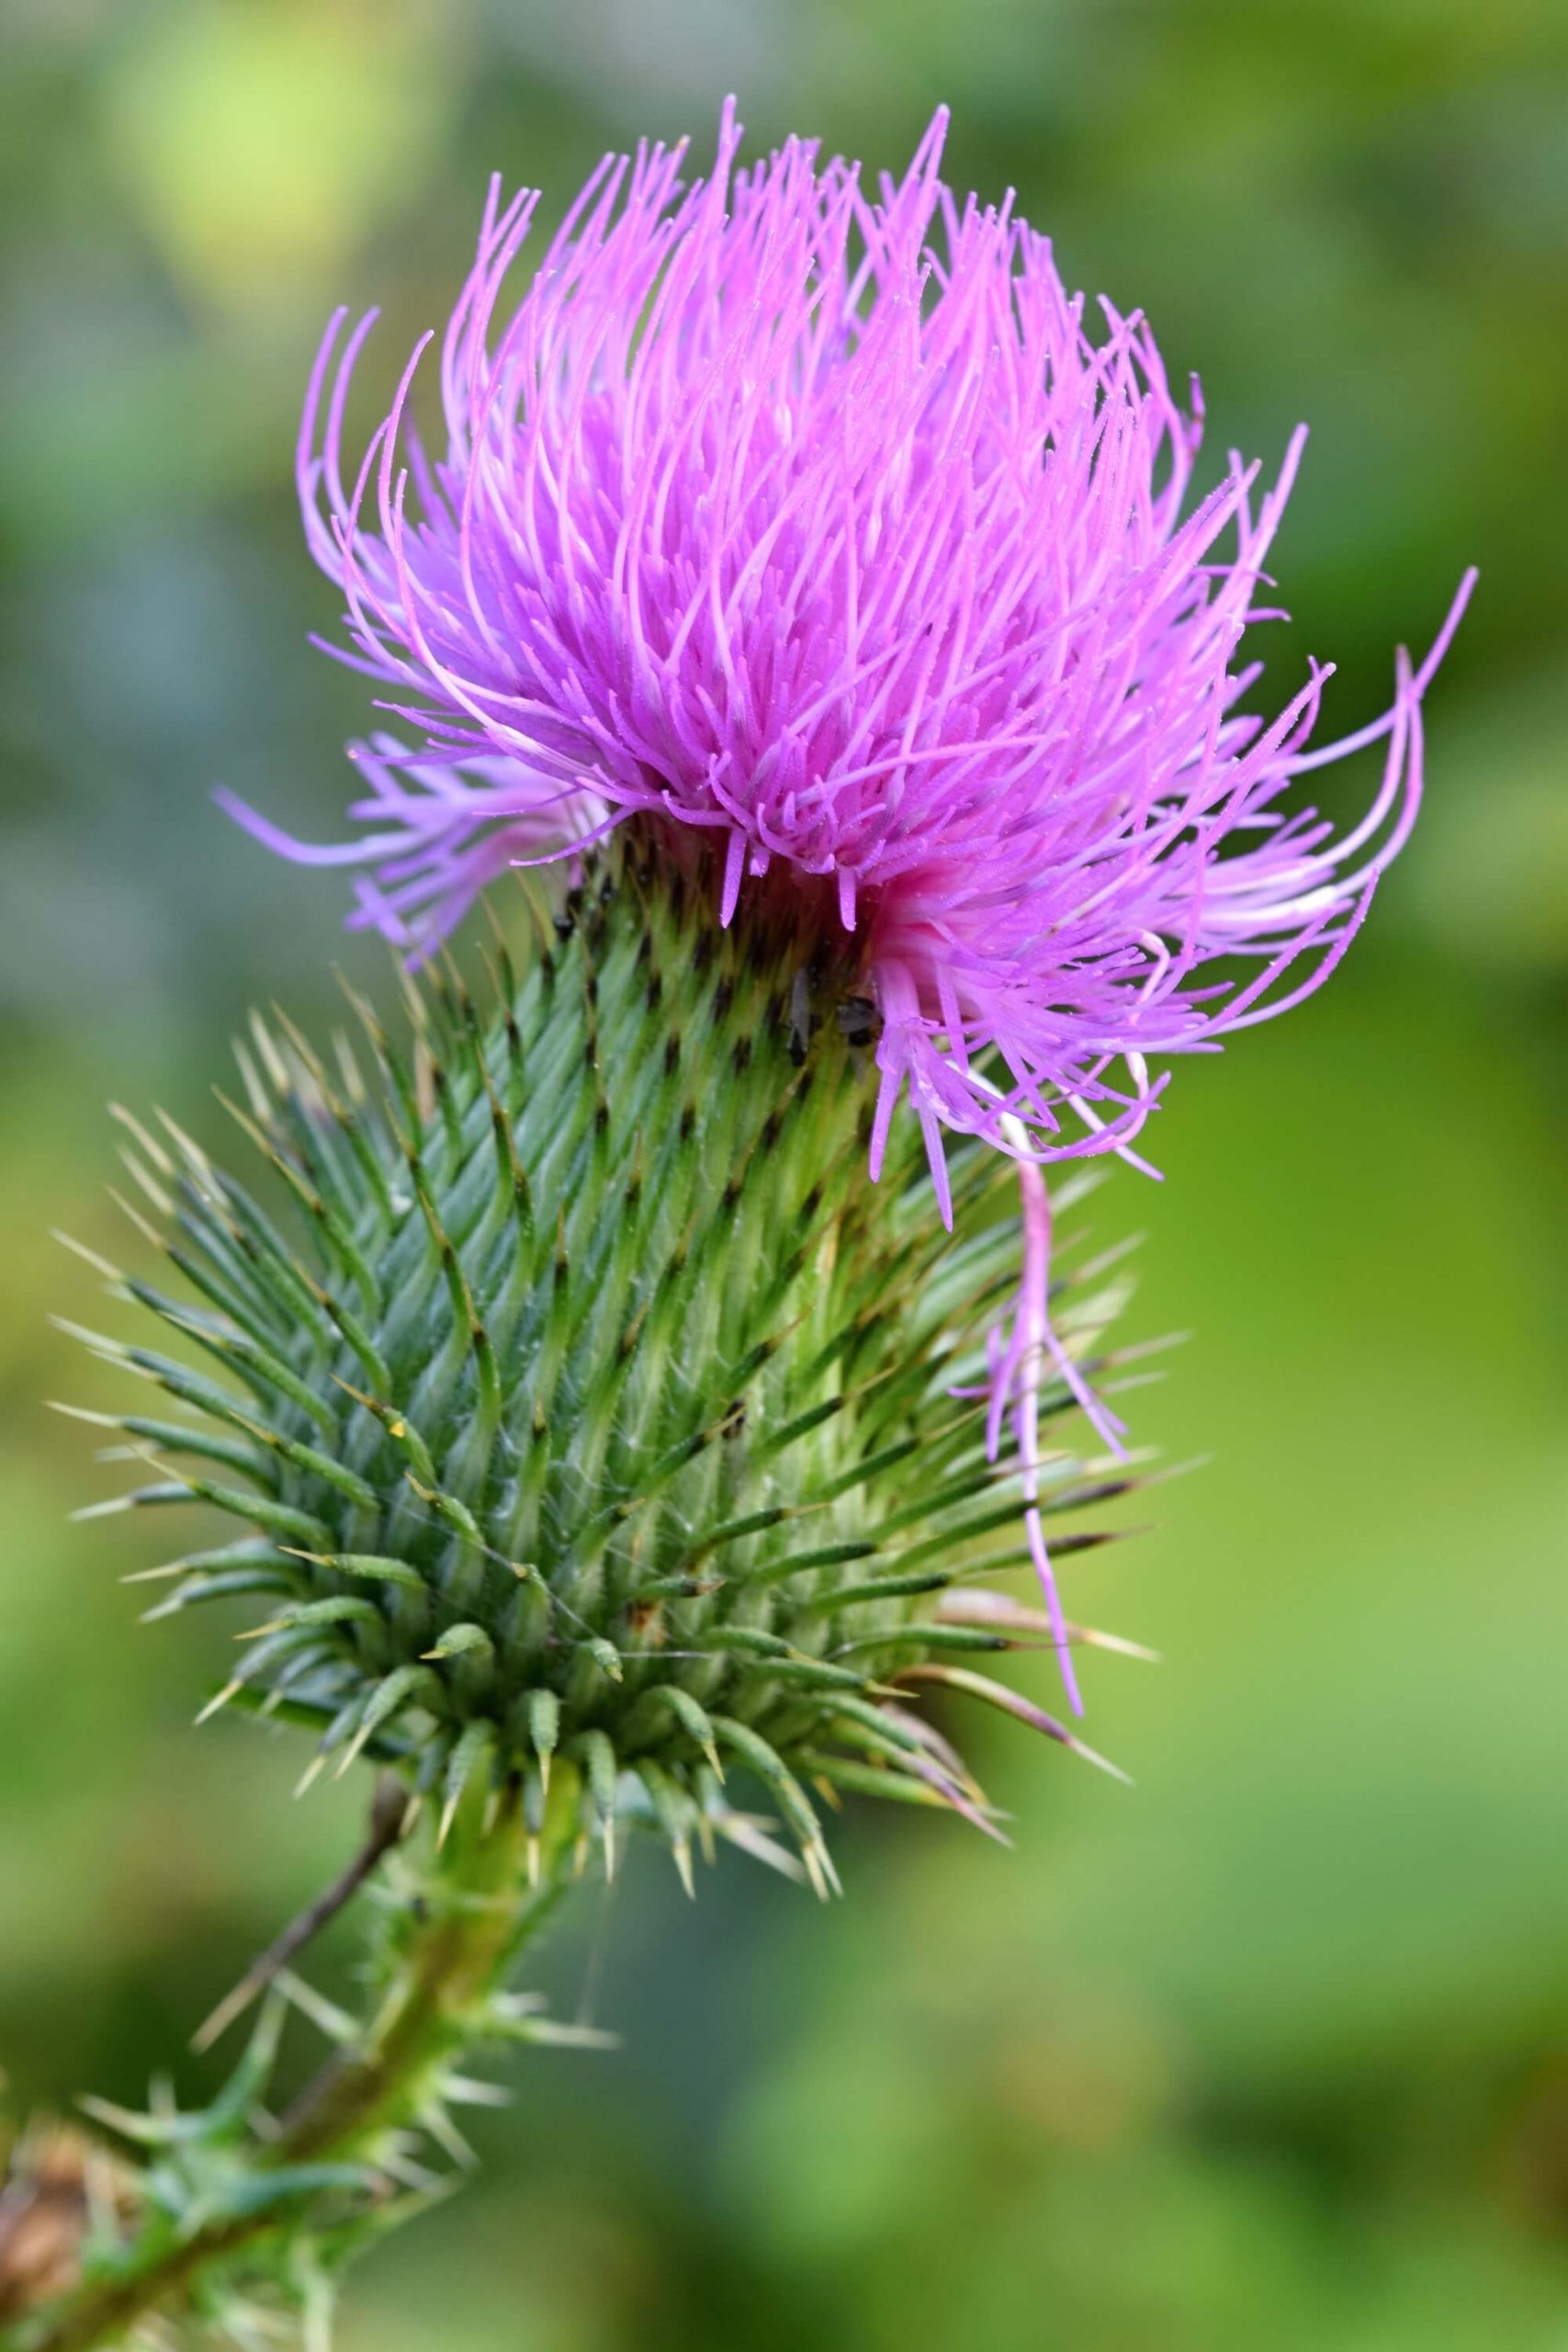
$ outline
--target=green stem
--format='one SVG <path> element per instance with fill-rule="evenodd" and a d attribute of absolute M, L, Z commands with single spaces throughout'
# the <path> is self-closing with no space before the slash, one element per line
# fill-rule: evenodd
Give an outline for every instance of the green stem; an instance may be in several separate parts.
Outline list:
<path fill-rule="evenodd" d="M 510 1799 L 491 1829 L 454 1847 L 427 1898 L 415 1906 L 383 2001 L 355 2046 L 330 2062 L 286 2115 L 277 2139 L 251 2144 L 250 2167 L 254 2178 L 301 2165 L 371 2164 L 388 2132 L 416 2124 L 441 2073 L 476 2035 L 474 2022 L 521 1952 L 553 1915 L 568 1884 L 566 1824 L 575 1818 L 574 1791 L 556 1790 L 536 1883 L 528 1883 L 521 1806 Z M 205 2278 L 256 2248 L 271 2234 L 299 2229 L 310 2191 L 251 2211 L 220 2216 L 184 2233 L 158 2213 L 107 2265 L 0 2335 L 0 2352 L 85 2352 L 120 2342 L 138 2321 L 186 2297 Z"/>

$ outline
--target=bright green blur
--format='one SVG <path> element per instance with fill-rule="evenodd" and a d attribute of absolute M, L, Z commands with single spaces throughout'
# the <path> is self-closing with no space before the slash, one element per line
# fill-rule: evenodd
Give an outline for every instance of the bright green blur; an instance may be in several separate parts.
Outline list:
<path fill-rule="evenodd" d="M 1010 1859 L 948 1823 L 868 1814 L 839 1841 L 849 1900 L 829 1913 L 739 1862 L 701 1882 L 694 1911 L 652 1850 L 554 1968 L 556 2007 L 626 2030 L 621 2057 L 528 2053 L 513 2115 L 480 2120 L 484 2179 L 354 2282 L 351 2352 L 1562 2352 L 1568 2328 L 1568 1803 L 1562 1046 L 1568 961 L 1563 368 L 1568 353 L 1568 26 L 1540 0 L 1258 0 L 1234 8 L 1089 0 L 465 0 L 465 6 L 17 0 L 0 36 L 0 565 L 4 565 L 0 1340 L 0 2052 L 17 2110 L 85 2088 L 131 2101 L 282 1919 L 334 1871 L 358 1826 L 340 1791 L 289 1804 L 298 1750 L 189 1713 L 232 1654 L 217 1623 L 136 1629 L 121 1573 L 159 1557 L 153 1528 L 64 1519 L 124 1481 L 41 1397 L 109 1405 L 114 1385 L 44 1321 L 99 1315 L 94 1275 L 44 1239 L 52 1224 L 119 1251 L 107 1096 L 157 1101 L 211 1139 L 229 1033 L 254 995 L 321 1021 L 333 957 L 389 999 L 384 956 L 339 933 L 339 885 L 276 869 L 208 805 L 218 778 L 307 831 L 335 832 L 366 694 L 302 644 L 335 617 L 298 543 L 288 478 L 298 392 L 326 308 L 386 299 L 392 321 L 364 370 L 378 390 L 458 283 L 491 166 L 565 198 L 605 143 L 691 128 L 701 151 L 728 86 L 759 139 L 795 127 L 896 167 L 939 96 L 955 107 L 951 175 L 993 194 L 1012 181 L 1072 279 L 1151 311 L 1174 377 L 1201 368 L 1213 444 L 1276 458 L 1299 415 L 1315 428 L 1278 564 L 1297 623 L 1269 646 L 1281 695 L 1310 652 L 1338 659 L 1329 724 L 1358 725 L 1387 695 L 1396 639 L 1425 644 L 1465 561 L 1483 571 L 1474 610 L 1429 704 L 1429 808 L 1348 964 L 1318 1003 L 1178 1074 L 1152 1136 L 1165 1186 L 1121 1173 L 1093 1204 L 1099 1238 L 1148 1228 L 1138 1322 L 1194 1336 L 1134 1407 L 1138 1438 L 1209 1466 L 1156 1495 L 1157 1533 L 1069 1574 L 1072 1611 L 1160 1646 L 1164 1666 L 1091 1659 L 1089 1736 L 1136 1775 L 1132 1794 L 1006 1730 L 971 1724 L 1017 1832 Z"/>

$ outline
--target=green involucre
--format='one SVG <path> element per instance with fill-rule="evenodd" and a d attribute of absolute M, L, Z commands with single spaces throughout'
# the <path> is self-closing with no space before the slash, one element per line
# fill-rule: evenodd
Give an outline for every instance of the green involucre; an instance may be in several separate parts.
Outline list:
<path fill-rule="evenodd" d="M 121 1285 L 218 1365 L 218 1380 L 178 1355 L 105 1343 L 187 1408 L 189 1422 L 125 1419 L 157 1452 L 194 1460 L 135 1499 L 207 1501 L 243 1523 L 236 1544 L 187 1555 L 160 1612 L 243 1592 L 270 1603 L 224 1695 L 316 1727 L 321 1758 L 369 1750 L 452 1813 L 468 1787 L 520 1778 L 536 1814 L 557 1755 L 581 1768 L 586 1823 L 612 1839 L 617 1812 L 649 1820 L 684 1860 L 694 1836 L 735 1826 L 720 1781 L 737 1765 L 761 1781 L 819 1884 L 829 1875 L 807 1782 L 973 1807 L 979 1796 L 950 1749 L 884 1703 L 898 1677 L 958 1647 L 1008 1647 L 1008 1634 L 924 1634 L 950 1583 L 1025 1559 L 1017 1465 L 985 1458 L 984 1340 L 1017 1282 L 1018 1221 L 1008 1163 L 982 1146 L 950 1145 L 955 1228 L 942 1227 L 915 1121 L 897 1122 L 880 1183 L 865 1169 L 874 1080 L 850 967 L 801 969 L 784 934 L 719 932 L 699 880 L 640 868 L 634 842 L 595 860 L 517 980 L 504 954 L 484 1006 L 441 972 L 411 988 L 412 1043 L 395 1048 L 369 1012 L 370 1079 L 341 1043 L 330 1069 L 291 1028 L 257 1029 L 240 1120 L 292 1197 L 269 1207 L 175 1129 L 148 1175 L 169 1204 L 168 1250 L 193 1295 L 176 1302 L 139 1279 Z M 1043 1509 L 1074 1510 L 1110 1492 L 1068 1444 L 1044 1464 Z M 1066 1279 L 1055 1312 L 1080 1350 L 1118 1302 Z M 1053 1383 L 1043 1409 L 1066 1416 L 1072 1400 Z"/>

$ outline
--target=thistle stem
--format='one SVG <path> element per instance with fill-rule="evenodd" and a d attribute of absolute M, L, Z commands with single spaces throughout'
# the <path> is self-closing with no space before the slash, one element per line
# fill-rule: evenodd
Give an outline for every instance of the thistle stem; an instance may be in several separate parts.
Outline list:
<path fill-rule="evenodd" d="M 355 2041 L 335 2056 L 296 2099 L 275 2139 L 247 2143 L 246 2179 L 264 2190 L 268 2177 L 307 2166 L 375 2165 L 388 2132 L 416 2127 L 446 2068 L 483 2034 L 482 2014 L 517 1957 L 551 1918 L 570 1883 L 571 1803 L 551 1804 L 535 1883 L 527 1880 L 522 1804 L 511 1794 L 488 1829 L 447 1849 L 435 1881 L 407 1913 L 401 1945 L 378 2007 Z M 60 2298 L 17 2321 L 0 2338 L 0 2352 L 85 2352 L 122 2342 L 142 2319 L 177 2304 L 240 2256 L 262 2256 L 265 2240 L 298 2230 L 321 2186 L 317 2181 L 247 2210 L 217 2215 L 192 2229 L 160 2211 L 148 2216 L 134 2237 Z"/>

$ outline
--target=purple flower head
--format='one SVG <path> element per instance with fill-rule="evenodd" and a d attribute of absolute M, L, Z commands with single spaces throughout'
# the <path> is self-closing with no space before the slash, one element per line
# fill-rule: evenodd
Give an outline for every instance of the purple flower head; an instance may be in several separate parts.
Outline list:
<path fill-rule="evenodd" d="M 957 201 L 937 176 L 946 117 L 937 115 L 903 181 L 868 194 L 855 167 L 798 141 L 746 171 L 727 107 L 713 175 L 683 189 L 683 147 L 604 160 L 576 200 L 517 308 L 498 322 L 500 299 L 537 198 L 490 195 L 475 264 L 442 345 L 446 455 L 428 458 L 406 414 L 421 345 L 351 481 L 344 469 L 343 411 L 367 318 L 331 371 L 341 314 L 327 335 L 308 399 L 298 469 L 311 551 L 345 594 L 352 662 L 392 688 L 389 708 L 423 735 L 413 752 L 388 735 L 355 751 L 368 786 L 350 844 L 307 850 L 246 813 L 254 831 L 298 858 L 359 865 L 359 918 L 415 946 L 446 932 L 493 874 L 645 813 L 723 836 L 725 924 L 771 866 L 829 880 L 881 1015 L 877 1152 L 906 1086 L 934 1149 L 942 1124 L 1006 1139 L 1010 1112 L 1047 1160 L 1128 1144 L 1156 1100 L 1147 1057 L 1209 1046 L 1308 994 L 1337 962 L 1415 816 L 1421 783 L 1420 701 L 1470 586 L 1418 671 L 1401 654 L 1391 711 L 1347 740 L 1309 750 L 1325 666 L 1270 720 L 1241 710 L 1260 666 L 1237 660 L 1302 446 L 1299 432 L 1270 490 L 1239 458 L 1183 519 L 1201 412 L 1177 404 L 1146 324 L 1109 309 L 1097 344 L 1040 237 L 1002 206 Z M 1296 776 L 1382 739 L 1382 787 L 1350 831 L 1279 804 Z"/>
<path fill-rule="evenodd" d="M 944 1214 L 943 1127 L 982 1133 L 1023 1167 L 1028 1266 L 1016 1316 L 992 1363 L 995 1419 L 1032 1412 L 1033 1363 L 1060 1356 L 1044 1312 L 1048 1215 L 1037 1162 L 1131 1148 L 1163 1085 L 1149 1058 L 1206 1048 L 1301 1000 L 1334 969 L 1416 816 L 1422 775 L 1421 698 L 1469 595 L 1468 577 L 1427 660 L 1399 659 L 1389 712 L 1337 743 L 1308 747 L 1328 670 L 1320 664 L 1272 718 L 1243 710 L 1261 666 L 1241 655 L 1303 441 L 1298 432 L 1271 488 L 1241 458 L 1184 514 L 1201 417 L 1173 396 L 1147 324 L 1105 305 L 1097 340 L 1039 236 L 1011 209 L 955 198 L 937 176 L 946 118 L 938 114 L 903 180 L 865 188 L 856 167 L 798 141 L 744 170 L 728 107 L 710 177 L 682 185 L 683 146 L 600 164 L 512 311 L 501 300 L 537 199 L 491 191 L 475 262 L 441 346 L 445 451 L 427 455 L 407 414 L 421 345 L 358 465 L 344 464 L 344 406 L 368 317 L 334 362 L 341 312 L 322 346 L 306 405 L 298 471 L 311 552 L 344 594 L 350 662 L 387 686 L 386 708 L 419 736 L 355 748 L 367 787 L 352 842 L 309 849 L 242 809 L 260 837 L 300 860 L 359 866 L 357 916 L 417 951 L 443 934 L 500 869 L 586 843 L 632 816 L 708 832 L 722 844 L 721 922 L 740 920 L 761 876 L 799 877 L 803 920 L 850 933 L 880 1021 L 874 1173 L 905 1090 L 923 1126 Z M 1371 806 L 1348 831 L 1283 800 L 1298 776 L 1376 742 L 1386 749 Z"/>

